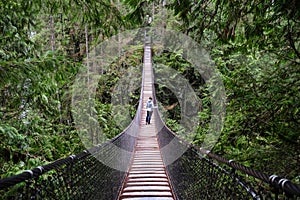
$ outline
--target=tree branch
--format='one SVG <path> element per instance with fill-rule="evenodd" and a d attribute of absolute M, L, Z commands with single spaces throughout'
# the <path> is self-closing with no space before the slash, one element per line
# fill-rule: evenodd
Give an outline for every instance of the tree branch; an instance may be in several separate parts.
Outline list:
<path fill-rule="evenodd" d="M 289 41 L 289 43 L 291 47 L 294 51 L 297 57 L 300 59 L 300 52 L 296 49 L 294 40 L 292 34 L 291 29 L 290 31 L 291 26 L 290 28 L 290 22 L 288 19 L 288 30 L 287 37 Z"/>

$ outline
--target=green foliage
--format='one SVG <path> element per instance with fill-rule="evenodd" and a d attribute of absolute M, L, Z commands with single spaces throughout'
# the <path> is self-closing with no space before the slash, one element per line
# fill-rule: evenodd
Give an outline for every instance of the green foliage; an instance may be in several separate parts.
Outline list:
<path fill-rule="evenodd" d="M 123 131 L 117 126 L 113 116 L 112 113 L 112 105 L 110 104 L 104 104 L 98 101 L 96 104 L 96 107 L 98 119 L 97 120 L 102 130 L 102 133 L 109 139 L 111 139 Z"/>
<path fill-rule="evenodd" d="M 130 46 L 127 51 L 108 67 L 102 70 L 106 72 L 100 75 L 96 96 L 96 107 L 99 125 L 107 138 L 111 139 L 123 131 L 122 129 L 127 127 L 131 122 L 136 112 L 137 105 L 139 98 L 141 75 L 141 60 L 143 53 L 143 49 L 141 45 L 134 46 Z M 122 96 L 130 94 L 128 96 Z M 128 97 L 129 99 L 125 101 Z"/>
<path fill-rule="evenodd" d="M 17 130 L 13 127 L 3 124 L 1 124 L 0 128 L 0 132 L 1 150 L 0 148 L 1 155 L 5 155 L 1 159 L 1 163 L 4 163 L 11 160 L 18 160 L 23 157 L 26 157 L 26 154 L 22 153 L 28 149 L 28 144 L 26 143 L 24 135 L 19 134 Z"/>
<path fill-rule="evenodd" d="M 37 14 L 38 10 L 28 1 L 0 1 L 0 28 L 2 36 L 0 43 L 0 60 L 12 60 L 20 58 L 20 57 L 29 56 L 28 54 L 32 53 L 30 50 L 34 48 L 34 44 L 31 41 L 29 35 L 31 29 L 35 22 L 33 16 Z M 1 75 L 7 71 L 4 69 L 0 68 L 2 72 L 1 71 Z"/>
<path fill-rule="evenodd" d="M 1 154 L 0 163 L 0 172 L 1 178 L 9 176 L 25 169 L 32 168 L 81 151 L 83 147 L 73 123 L 71 112 L 71 97 L 70 88 L 86 52 L 85 46 L 87 33 L 88 43 L 97 42 L 115 33 L 123 24 L 120 14 L 112 1 L 87 1 L 83 0 L 69 1 L 29 1 L 19 0 L 17 1 L 0 1 L 0 27 L 3 37 L 0 43 L 0 127 L 0 137 L 1 141 L 0 150 Z M 114 126 L 109 119 L 102 118 L 110 108 L 105 105 L 99 109 L 99 122 L 106 125 Z M 108 134 L 115 135 L 118 130 L 105 128 L 111 130 Z"/>
<path fill-rule="evenodd" d="M 181 117 L 181 109 L 177 98 L 171 89 L 164 83 L 168 82 L 171 84 L 176 83 L 175 85 L 181 84 L 175 81 L 179 78 L 176 76 L 180 75 L 184 77 L 194 89 L 195 93 L 201 96 L 201 92 L 202 88 L 201 87 L 204 83 L 204 81 L 200 74 L 196 71 L 195 71 L 193 67 L 190 63 L 185 60 L 183 51 L 173 52 L 169 52 L 168 50 L 164 50 L 160 49 L 157 45 L 154 49 L 154 55 L 153 60 L 154 64 L 155 76 L 168 79 L 159 84 L 155 86 L 156 90 L 156 94 L 158 101 L 162 103 L 162 105 L 166 110 L 168 120 L 170 120 L 170 127 L 173 131 L 177 131 L 180 129 L 176 128 L 172 129 L 174 122 L 180 123 Z M 160 68 L 157 64 L 166 66 L 178 72 L 178 74 L 174 73 L 166 77 L 165 70 L 164 68 Z"/>

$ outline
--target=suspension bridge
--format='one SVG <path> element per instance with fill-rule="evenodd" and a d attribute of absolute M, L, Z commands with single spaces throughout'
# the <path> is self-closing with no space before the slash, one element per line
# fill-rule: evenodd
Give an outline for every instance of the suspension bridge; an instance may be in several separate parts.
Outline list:
<path fill-rule="evenodd" d="M 145 125 L 146 112 L 144 107 L 149 96 L 153 97 L 154 104 L 156 104 L 151 52 L 151 42 L 145 42 L 144 46 L 143 71 L 139 104 L 135 117 L 130 125 L 118 136 L 107 142 L 77 154 L 56 161 L 52 163 L 29 170 L 17 175 L 0 180 L 0 195 L 5 199 L 65 199 L 142 200 L 185 200 L 190 199 L 194 200 L 211 199 L 300 199 L 300 186 L 295 184 L 288 180 L 275 175 L 270 175 L 242 165 L 232 160 L 227 160 L 213 153 L 192 145 L 178 138 L 163 122 L 158 109 L 154 109 L 151 124 Z M 184 153 L 170 164 L 167 157 L 180 149 L 185 149 Z M 98 157 L 105 158 L 105 162 L 110 162 L 117 166 L 125 166 L 126 170 L 118 170 L 99 161 Z M 130 152 L 129 156 L 121 153 L 119 148 Z M 174 144 L 164 149 L 170 142 Z"/>

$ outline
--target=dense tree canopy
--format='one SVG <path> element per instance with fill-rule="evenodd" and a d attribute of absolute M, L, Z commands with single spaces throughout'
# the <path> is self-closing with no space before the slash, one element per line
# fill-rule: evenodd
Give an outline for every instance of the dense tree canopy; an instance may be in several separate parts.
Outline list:
<path fill-rule="evenodd" d="M 0 149 L 1 155 L 0 162 L 1 176 L 7 176 L 20 170 L 33 167 L 77 152 L 83 148 L 76 130 L 73 126 L 73 121 L 70 109 L 71 96 L 70 87 L 86 53 L 87 47 L 86 43 L 91 44 L 96 41 L 102 40 L 117 32 L 122 26 L 123 22 L 120 14 L 115 4 L 110 1 L 37 1 L 17 0 L 19 1 L 0 1 L 0 10 L 1 38 L 0 45 L 0 98 Z M 101 110 L 108 109 L 109 105 Z M 102 121 L 107 120 L 101 117 Z"/>

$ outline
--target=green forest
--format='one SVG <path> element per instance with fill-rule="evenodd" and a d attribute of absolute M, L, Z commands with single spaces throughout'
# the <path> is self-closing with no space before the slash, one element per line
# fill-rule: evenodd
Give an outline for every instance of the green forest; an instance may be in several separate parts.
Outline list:
<path fill-rule="evenodd" d="M 78 135 L 78 131 L 75 127 L 71 109 L 72 93 L 71 87 L 90 49 L 109 38 L 123 31 L 147 26 L 164 28 L 182 33 L 190 37 L 207 50 L 219 71 L 226 90 L 226 116 L 220 138 L 212 150 L 216 154 L 269 174 L 276 174 L 290 179 L 300 185 L 300 0 L 254 0 L 250 1 L 232 0 L 101 0 L 97 1 L 89 0 L 0 0 L 0 28 L 1 32 L 0 51 L 0 175 L 4 178 L 82 151 L 84 147 Z M 121 55 L 102 74 L 97 87 L 96 102 L 97 120 L 108 139 L 112 138 L 122 132 L 114 120 L 112 109 L 112 91 L 122 75 L 122 68 L 136 67 L 139 71 L 142 62 L 143 44 L 132 44 L 132 48 Z M 207 132 L 211 114 L 209 89 L 199 74 L 195 73 L 192 64 L 186 61 L 182 51 L 171 52 L 167 49 L 159 50 L 153 47 L 153 62 L 163 64 L 177 71 L 187 79 L 202 102 L 203 106 L 199 115 L 199 125 L 193 143 L 200 146 Z M 175 132 L 179 130 L 180 116 L 180 107 L 176 98 L 167 88 L 158 87 L 156 95 L 164 107 L 168 107 L 166 123 Z M 131 99 L 128 106 L 131 116 L 134 116 L 139 97 L 139 89 L 131 94 Z M 152 20 L 151 24 L 146 25 L 150 15 Z"/>

